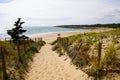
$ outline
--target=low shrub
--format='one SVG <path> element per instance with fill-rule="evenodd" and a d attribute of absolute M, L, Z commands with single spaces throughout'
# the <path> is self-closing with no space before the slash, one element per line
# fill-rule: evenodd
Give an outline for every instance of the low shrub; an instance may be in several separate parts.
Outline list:
<path fill-rule="evenodd" d="M 55 45 L 57 42 L 57 40 L 56 40 L 52 42 L 51 45 Z"/>

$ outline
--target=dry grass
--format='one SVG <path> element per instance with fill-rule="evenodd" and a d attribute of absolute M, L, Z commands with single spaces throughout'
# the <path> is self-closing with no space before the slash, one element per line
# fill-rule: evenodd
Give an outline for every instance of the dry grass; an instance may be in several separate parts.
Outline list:
<path fill-rule="evenodd" d="M 118 66 L 120 63 L 120 57 L 116 57 L 116 56 L 120 56 L 120 54 L 117 53 L 120 52 L 120 29 L 115 29 L 113 30 L 102 32 L 97 33 L 93 32 L 81 34 L 71 36 L 64 38 L 62 38 L 63 41 L 62 42 L 60 46 L 61 46 L 61 49 L 64 49 L 70 57 L 73 63 L 74 64 L 78 67 L 85 71 L 85 72 L 89 74 L 88 75 L 96 77 L 101 77 L 101 80 L 102 80 L 102 78 L 106 75 L 110 75 L 107 73 L 103 72 L 99 72 L 99 70 L 104 70 L 102 71 L 112 69 L 114 69 L 112 68 L 120 70 L 119 66 Z M 98 44 L 99 40 L 102 44 L 100 64 L 100 66 L 98 66 L 97 61 L 98 55 L 97 57 L 98 53 Z M 75 50 L 78 48 L 81 41 L 82 39 L 82 44 L 81 48 L 78 49 L 80 50 Z M 65 46 L 66 42 L 64 42 L 64 39 L 68 38 L 66 39 L 68 39 L 67 44 L 69 44 Z M 72 59 L 75 55 L 75 59 L 73 61 Z M 110 71 L 109 73 L 111 73 Z M 57 41 L 56 42 L 57 44 Z"/>

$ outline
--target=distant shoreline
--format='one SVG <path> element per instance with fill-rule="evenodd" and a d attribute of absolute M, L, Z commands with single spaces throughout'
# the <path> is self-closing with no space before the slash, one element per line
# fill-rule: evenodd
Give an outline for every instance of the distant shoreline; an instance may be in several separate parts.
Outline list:
<path fill-rule="evenodd" d="M 53 32 L 42 33 L 38 33 L 30 35 L 27 36 L 31 37 L 42 36 L 44 36 L 53 34 L 64 33 L 78 33 L 90 31 L 90 29 L 85 29 L 87 30 L 83 30 L 79 31 L 80 30 L 76 31 L 65 31 Z"/>
<path fill-rule="evenodd" d="M 99 24 L 85 25 L 64 25 L 54 26 L 57 27 L 66 28 L 79 29 L 90 29 L 103 28 L 120 28 L 120 23 L 115 23 L 111 24 Z"/>
<path fill-rule="evenodd" d="M 61 37 L 65 37 L 69 36 L 74 35 L 85 33 L 94 32 L 102 32 L 110 30 L 113 30 L 110 28 L 95 28 L 97 29 L 93 29 L 79 32 L 76 31 L 72 32 L 74 31 L 69 32 L 71 31 L 65 32 L 57 32 L 43 35 L 38 34 L 38 35 L 31 36 L 30 38 L 34 38 L 32 39 L 37 38 L 41 38 L 47 42 L 48 43 L 50 43 L 57 39 L 59 33 Z"/>

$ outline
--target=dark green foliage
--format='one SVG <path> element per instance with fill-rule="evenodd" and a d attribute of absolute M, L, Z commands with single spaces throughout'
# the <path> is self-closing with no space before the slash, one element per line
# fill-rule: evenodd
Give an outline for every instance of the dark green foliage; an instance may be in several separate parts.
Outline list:
<path fill-rule="evenodd" d="M 41 49 L 41 46 L 43 46 L 47 43 L 44 41 L 39 41 L 37 42 Z"/>
<path fill-rule="evenodd" d="M 21 39 L 25 39 L 28 38 L 24 35 L 20 35 L 22 34 L 27 31 L 22 29 L 22 24 L 25 22 L 20 22 L 21 18 L 17 18 L 19 19 L 15 22 L 14 26 L 16 27 L 11 30 L 9 30 L 7 31 L 8 35 L 10 35 L 13 40 L 16 41 Z"/>
<path fill-rule="evenodd" d="M 88 63 L 88 61 L 86 57 L 80 56 L 82 57 L 78 56 L 73 60 L 73 65 L 74 63 L 77 67 L 81 68 L 79 67 L 83 67 L 87 65 Z"/>
<path fill-rule="evenodd" d="M 113 23 L 109 24 L 98 24 L 84 25 L 67 25 L 55 26 L 58 27 L 69 28 L 80 29 L 78 28 L 82 29 L 81 28 L 85 29 L 89 29 L 102 28 L 120 28 L 120 23 Z"/>
<path fill-rule="evenodd" d="M 93 65 L 89 71 L 88 70 L 87 74 L 94 77 L 94 80 L 102 80 L 102 77 L 107 75 L 107 73 L 104 73 L 99 70 L 97 65 Z"/>
<path fill-rule="evenodd" d="M 51 45 L 53 45 L 57 43 L 57 40 L 56 40 L 52 42 Z"/>
<path fill-rule="evenodd" d="M 32 51 L 38 53 L 38 51 L 37 47 L 33 45 L 34 46 L 31 46 L 28 50 L 28 51 Z"/>
<path fill-rule="evenodd" d="M 20 57 L 20 52 L 21 54 L 20 50 L 20 46 L 21 42 L 23 44 L 26 44 L 24 43 L 25 39 L 29 38 L 24 35 L 21 35 L 25 32 L 27 31 L 22 29 L 22 24 L 25 22 L 20 22 L 21 18 L 18 18 L 18 19 L 15 23 L 14 26 L 16 27 L 11 30 L 9 30 L 7 31 L 8 35 L 10 35 L 13 40 L 14 43 L 17 44 L 17 51 L 19 59 L 17 60 L 21 60 Z M 26 45 L 24 45 L 24 46 L 25 46 Z"/>
<path fill-rule="evenodd" d="M 64 53 L 62 51 L 62 47 L 60 47 L 56 49 L 56 51 L 59 55 L 60 58 Z"/>

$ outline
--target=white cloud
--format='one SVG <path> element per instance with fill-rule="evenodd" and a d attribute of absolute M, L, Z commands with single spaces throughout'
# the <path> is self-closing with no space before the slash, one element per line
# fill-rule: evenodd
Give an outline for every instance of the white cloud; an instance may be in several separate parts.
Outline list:
<path fill-rule="evenodd" d="M 7 14 L 6 17 L 0 17 L 0 20 L 5 19 L 1 22 L 3 23 L 0 22 L 0 24 L 3 24 L 3 25 L 7 23 L 9 24 L 13 22 L 12 21 L 16 20 L 17 17 L 20 17 L 24 19 L 22 20 L 26 20 L 26 25 L 50 25 L 67 24 L 77 24 L 92 23 L 96 23 L 94 22 L 96 18 L 97 17 L 101 17 L 107 13 L 111 10 L 113 10 L 117 8 L 120 8 L 120 6 L 112 5 L 111 5 L 103 0 L 15 0 L 15 1 L 8 3 L 4 4 L 0 4 L 0 13 L 4 13 Z M 91 21 L 92 20 L 94 21 Z M 99 20 L 98 21 L 99 23 Z"/>

